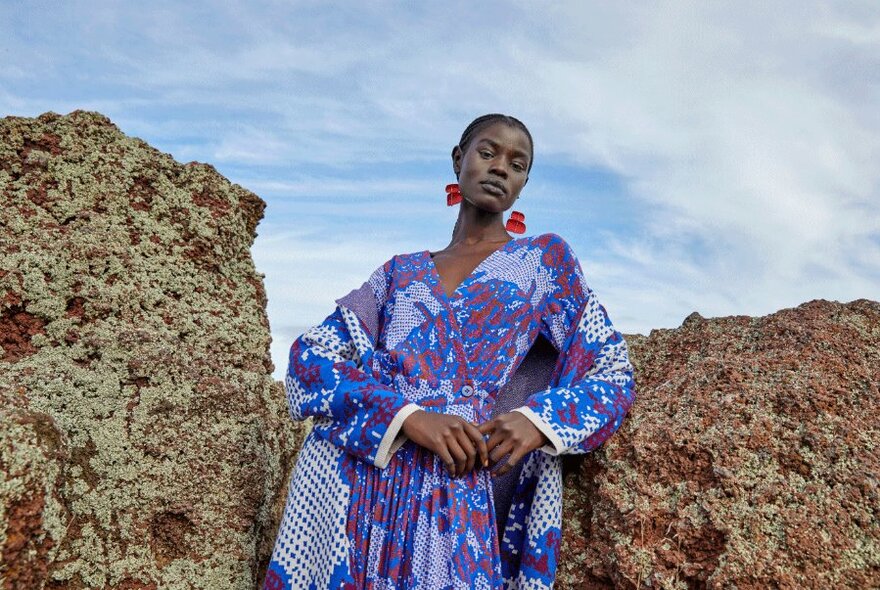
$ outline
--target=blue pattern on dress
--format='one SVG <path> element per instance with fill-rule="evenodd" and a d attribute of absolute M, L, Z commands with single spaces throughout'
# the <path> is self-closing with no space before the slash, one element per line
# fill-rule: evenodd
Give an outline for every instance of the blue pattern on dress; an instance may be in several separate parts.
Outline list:
<path fill-rule="evenodd" d="M 561 536 L 561 497 L 559 454 L 591 452 L 620 426 L 635 396 L 625 342 L 586 283 L 580 266 L 569 245 L 556 234 L 510 240 L 486 258 L 447 296 L 428 250 L 392 257 L 367 280 L 375 295 L 379 330 L 373 336 L 352 311 L 340 304 L 322 323 L 303 334 L 292 344 L 286 385 L 291 415 L 296 420 L 313 417 L 314 427 L 303 444 L 291 481 L 287 504 L 264 587 L 270 590 L 289 588 L 461 589 L 550 588 L 554 581 Z M 522 458 L 522 468 L 507 523 L 496 523 L 490 470 L 480 467 L 460 477 L 451 477 L 438 457 L 405 438 L 399 430 L 405 418 L 417 409 L 458 415 L 477 424 L 490 419 L 496 396 L 541 333 L 561 353 L 549 387 L 530 396 L 519 410 L 546 435 L 550 443 Z"/>

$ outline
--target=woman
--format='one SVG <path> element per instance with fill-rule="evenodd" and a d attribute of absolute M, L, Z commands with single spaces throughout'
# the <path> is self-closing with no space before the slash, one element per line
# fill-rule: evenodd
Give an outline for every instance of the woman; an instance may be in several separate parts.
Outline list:
<path fill-rule="evenodd" d="M 619 426 L 634 397 L 632 373 L 625 342 L 586 283 L 579 262 L 568 244 L 555 233 L 512 239 L 506 230 L 524 232 L 519 213 L 504 225 L 502 214 L 513 206 L 527 181 L 533 158 L 532 136 L 518 119 L 493 113 L 474 120 L 451 153 L 458 184 L 448 186 L 448 204 L 462 203 L 449 247 L 434 254 L 428 250 L 394 256 L 375 270 L 363 286 L 340 299 L 329 317 L 293 342 L 286 384 L 291 416 L 298 421 L 312 415 L 314 427 L 305 440 L 292 475 L 287 504 L 264 586 L 271 590 L 286 588 L 466 589 L 549 588 L 553 585 L 561 536 L 561 454 L 590 452 L 608 438 Z"/>

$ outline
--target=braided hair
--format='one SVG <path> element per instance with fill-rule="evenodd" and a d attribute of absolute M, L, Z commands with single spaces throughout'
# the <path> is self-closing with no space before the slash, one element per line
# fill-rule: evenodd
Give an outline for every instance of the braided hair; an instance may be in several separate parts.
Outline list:
<path fill-rule="evenodd" d="M 458 144 L 462 152 L 466 151 L 467 147 L 479 131 L 495 123 L 503 123 L 511 127 L 519 128 L 528 137 L 529 143 L 529 161 L 527 173 L 531 170 L 534 151 L 532 136 L 524 123 L 514 117 L 507 115 L 494 113 L 481 116 L 472 121 L 464 131 Z"/>

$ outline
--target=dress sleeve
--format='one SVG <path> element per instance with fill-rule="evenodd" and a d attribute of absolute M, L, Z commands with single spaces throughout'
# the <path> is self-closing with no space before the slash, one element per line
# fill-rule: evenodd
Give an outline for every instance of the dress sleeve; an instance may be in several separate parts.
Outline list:
<path fill-rule="evenodd" d="M 633 369 L 629 361 L 626 341 L 614 327 L 595 294 L 586 284 L 580 264 L 569 246 L 561 237 L 554 235 L 544 255 L 544 265 L 555 275 L 552 288 L 542 306 L 542 334 L 550 340 L 560 353 L 550 386 L 529 396 L 523 406 L 515 409 L 530 419 L 549 441 L 541 450 L 551 455 L 587 453 L 597 448 L 618 429 L 634 400 Z"/>
<path fill-rule="evenodd" d="M 324 321 L 308 330 L 294 341 L 291 347 L 285 385 L 290 414 L 295 421 L 313 417 L 313 429 L 317 435 L 380 468 L 386 467 L 393 455 L 406 440 L 401 430 L 404 420 L 421 407 L 409 402 L 392 386 L 381 383 L 375 377 L 364 370 L 362 363 L 364 345 L 372 351 L 375 336 L 365 329 L 354 312 L 342 305 L 338 305 Z M 387 264 L 377 269 L 363 288 L 375 287 L 381 278 L 380 273 L 387 269 Z"/>

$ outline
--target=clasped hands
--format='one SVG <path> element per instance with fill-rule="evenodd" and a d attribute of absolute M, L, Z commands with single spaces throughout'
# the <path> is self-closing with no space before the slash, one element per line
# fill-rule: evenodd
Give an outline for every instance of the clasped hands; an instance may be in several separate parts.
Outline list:
<path fill-rule="evenodd" d="M 493 468 L 502 457 L 509 453 L 508 461 L 492 475 L 500 476 L 512 469 L 527 453 L 549 443 L 547 437 L 527 418 L 521 412 L 509 412 L 495 417 L 479 425 L 469 422 L 458 416 L 420 410 L 407 417 L 402 427 L 403 433 L 417 444 L 435 453 L 443 462 L 451 476 L 459 476 L 473 470 L 478 460 L 483 467 L 489 467 L 491 461 Z M 490 435 L 488 441 L 483 438 L 486 433 Z"/>

